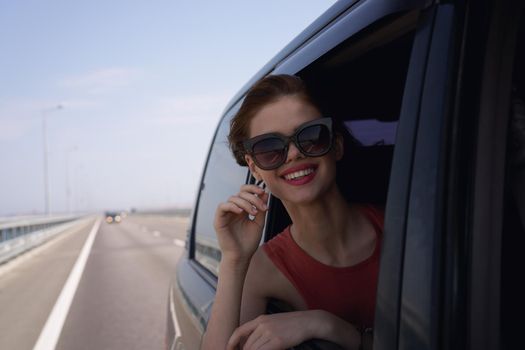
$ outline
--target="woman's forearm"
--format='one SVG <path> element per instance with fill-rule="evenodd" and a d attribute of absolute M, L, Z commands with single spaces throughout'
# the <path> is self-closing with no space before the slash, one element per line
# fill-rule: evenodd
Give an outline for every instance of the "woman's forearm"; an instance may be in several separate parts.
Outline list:
<path fill-rule="evenodd" d="M 218 281 L 216 294 L 211 313 L 201 346 L 201 350 L 218 349 L 225 349 L 231 335 L 239 325 L 241 299 L 244 282 L 249 263 L 243 263 L 231 261 L 223 259 L 220 264 Z"/>

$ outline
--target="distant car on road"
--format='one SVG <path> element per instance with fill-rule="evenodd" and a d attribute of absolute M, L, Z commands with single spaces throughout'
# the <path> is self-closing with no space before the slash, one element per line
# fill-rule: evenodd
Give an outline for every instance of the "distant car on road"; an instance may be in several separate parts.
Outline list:
<path fill-rule="evenodd" d="M 120 223 L 122 219 L 122 216 L 120 212 L 106 212 L 105 215 L 105 220 L 108 224 L 115 223 Z"/>

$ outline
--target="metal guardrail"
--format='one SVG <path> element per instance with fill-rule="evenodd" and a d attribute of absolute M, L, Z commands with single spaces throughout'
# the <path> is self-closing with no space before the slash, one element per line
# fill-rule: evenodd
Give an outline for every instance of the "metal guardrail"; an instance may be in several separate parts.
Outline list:
<path fill-rule="evenodd" d="M 1 264 L 26 251 L 40 245 L 56 235 L 77 224 L 80 219 L 84 218 L 84 216 L 58 216 L 56 217 L 21 218 L 5 219 L 0 220 L 0 264 Z"/>
<path fill-rule="evenodd" d="M 56 217 L 43 217 L 3 219 L 0 222 L 0 243 L 37 231 L 52 227 L 61 224 L 66 223 L 79 218 L 78 216 L 58 216 Z"/>

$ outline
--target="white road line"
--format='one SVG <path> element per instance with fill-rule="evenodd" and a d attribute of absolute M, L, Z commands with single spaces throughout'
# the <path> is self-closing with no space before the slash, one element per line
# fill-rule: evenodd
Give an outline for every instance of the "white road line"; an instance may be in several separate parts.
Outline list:
<path fill-rule="evenodd" d="M 79 256 L 76 261 L 74 266 L 47 320 L 33 349 L 34 350 L 51 350 L 55 349 L 71 304 L 80 280 L 97 232 L 102 219 L 98 219 L 95 223 L 83 247 Z"/>
<path fill-rule="evenodd" d="M 158 237 L 162 234 L 158 231 L 154 231 L 153 234 L 154 237 Z"/>
<path fill-rule="evenodd" d="M 174 239 L 173 243 L 178 246 L 180 247 L 184 247 L 185 245 L 185 241 L 183 240 L 178 239 Z"/>

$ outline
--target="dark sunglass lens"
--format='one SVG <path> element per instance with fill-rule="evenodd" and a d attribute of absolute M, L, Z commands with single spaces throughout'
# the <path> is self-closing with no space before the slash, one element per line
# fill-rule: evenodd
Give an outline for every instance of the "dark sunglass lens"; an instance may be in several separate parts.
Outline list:
<path fill-rule="evenodd" d="M 302 130 L 297 136 L 297 140 L 302 151 L 307 155 L 314 156 L 322 154 L 328 151 L 331 145 L 330 132 L 328 128 L 324 125 L 313 125 Z"/>
<path fill-rule="evenodd" d="M 269 138 L 262 140 L 253 145 L 252 152 L 253 150 L 253 156 L 256 160 L 259 165 L 264 168 L 268 168 L 277 167 L 282 162 L 284 157 L 286 156 L 285 151 L 285 146 L 282 140 L 275 138 Z"/>

